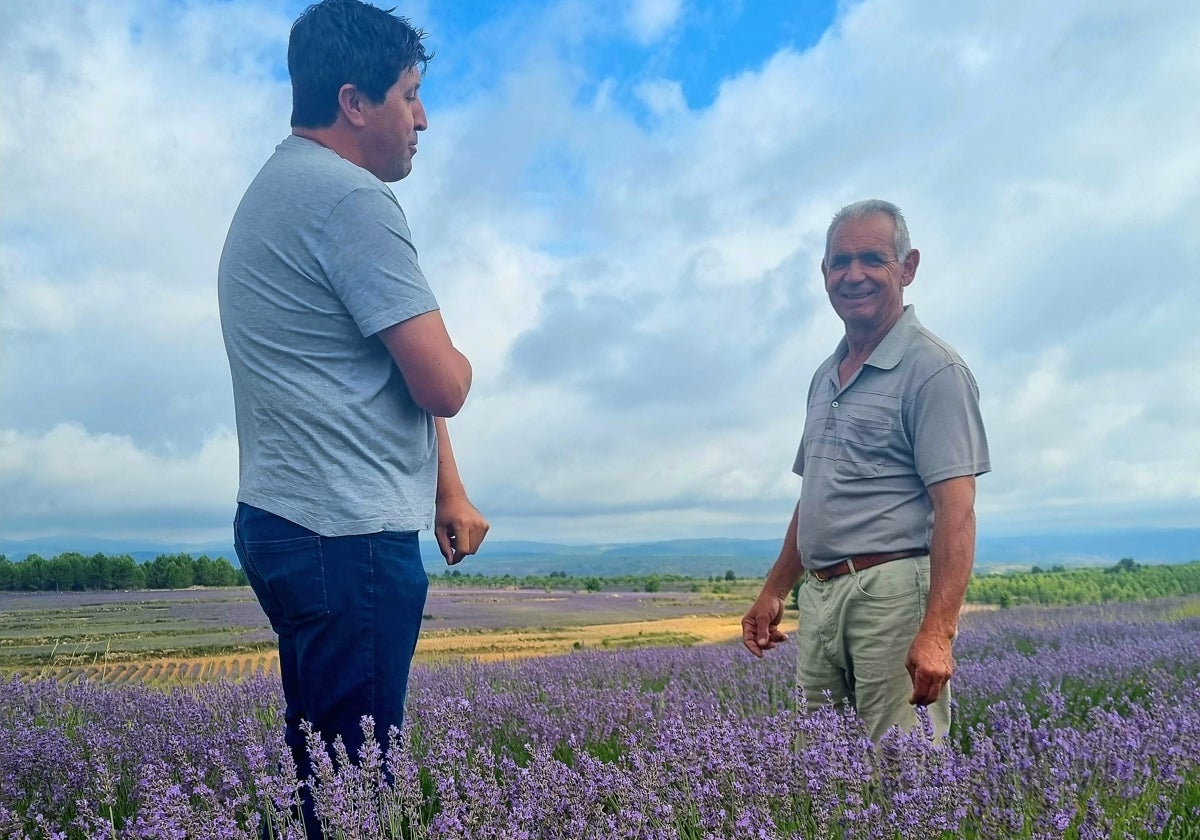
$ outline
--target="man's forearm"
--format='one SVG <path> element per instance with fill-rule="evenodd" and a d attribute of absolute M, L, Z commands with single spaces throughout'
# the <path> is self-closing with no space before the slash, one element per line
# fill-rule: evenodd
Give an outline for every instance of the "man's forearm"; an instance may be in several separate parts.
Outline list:
<path fill-rule="evenodd" d="M 438 500 L 466 495 L 465 488 L 460 477 L 451 444 L 445 419 L 441 417 L 434 417 L 438 446 L 437 481 L 436 495 Z"/>
<path fill-rule="evenodd" d="M 974 510 L 974 477 L 960 479 L 952 479 L 930 487 L 935 509 L 930 551 L 930 567 L 931 575 L 929 601 L 921 630 L 949 638 L 955 634 L 959 616 L 972 571 L 975 551 L 976 525 Z"/>
<path fill-rule="evenodd" d="M 798 505 L 789 525 L 778 557 L 767 576 L 763 591 L 786 599 L 803 574 L 803 565 L 797 542 L 798 526 Z"/>

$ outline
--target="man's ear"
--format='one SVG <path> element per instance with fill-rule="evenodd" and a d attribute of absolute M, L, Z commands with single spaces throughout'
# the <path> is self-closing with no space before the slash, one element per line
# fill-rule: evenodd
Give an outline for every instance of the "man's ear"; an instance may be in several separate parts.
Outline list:
<path fill-rule="evenodd" d="M 364 98 L 353 84 L 345 83 L 338 91 L 339 112 L 351 125 L 361 128 L 365 123 L 365 117 L 363 111 Z"/>
<path fill-rule="evenodd" d="M 906 256 L 902 263 L 901 284 L 905 286 L 909 285 L 914 279 L 920 260 L 920 252 L 916 249 L 911 249 Z"/>

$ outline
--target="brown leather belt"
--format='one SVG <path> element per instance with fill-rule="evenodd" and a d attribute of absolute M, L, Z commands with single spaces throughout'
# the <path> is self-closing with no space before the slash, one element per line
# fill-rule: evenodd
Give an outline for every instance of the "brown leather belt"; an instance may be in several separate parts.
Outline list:
<path fill-rule="evenodd" d="M 854 556 L 831 567 L 817 570 L 810 570 L 810 574 L 820 581 L 824 581 L 847 574 L 852 571 L 851 562 L 853 566 L 853 571 L 860 571 L 896 560 L 928 554 L 928 548 L 919 548 L 883 553 Z"/>

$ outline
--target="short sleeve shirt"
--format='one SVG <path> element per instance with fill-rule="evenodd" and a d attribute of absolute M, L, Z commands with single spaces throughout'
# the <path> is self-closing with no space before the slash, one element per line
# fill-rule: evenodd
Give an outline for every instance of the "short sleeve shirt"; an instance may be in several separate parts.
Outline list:
<path fill-rule="evenodd" d="M 435 495 L 437 450 L 434 419 L 414 402 L 391 355 L 375 333 L 438 307 L 420 267 L 405 216 L 388 185 L 314 141 L 292 135 L 283 141 L 249 187 L 230 225 L 217 276 L 221 321 L 232 377 L 240 459 L 239 501 L 270 511 L 325 536 L 417 530 L 431 525 Z"/>
<path fill-rule="evenodd" d="M 793 468 L 803 479 L 798 516 L 798 546 L 806 569 L 826 568 L 850 556 L 929 547 L 934 513 L 927 486 L 946 479 L 990 472 L 989 453 L 979 405 L 979 392 L 974 377 L 956 352 L 921 325 L 911 304 L 858 372 L 844 387 L 839 383 L 838 366 L 848 352 L 846 341 L 817 369 L 809 389 L 805 427 Z"/>

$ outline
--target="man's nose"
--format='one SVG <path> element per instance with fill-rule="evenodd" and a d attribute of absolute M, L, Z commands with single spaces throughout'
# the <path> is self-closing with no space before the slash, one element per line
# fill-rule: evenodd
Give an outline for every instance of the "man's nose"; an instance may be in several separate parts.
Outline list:
<path fill-rule="evenodd" d="M 423 103 L 418 99 L 413 110 L 414 126 L 414 130 L 419 131 L 423 131 L 427 129 L 428 125 L 426 112 Z"/>
<path fill-rule="evenodd" d="M 858 258 L 854 258 L 850 260 L 845 272 L 845 279 L 852 282 L 857 282 L 867 278 L 866 264 Z"/>

